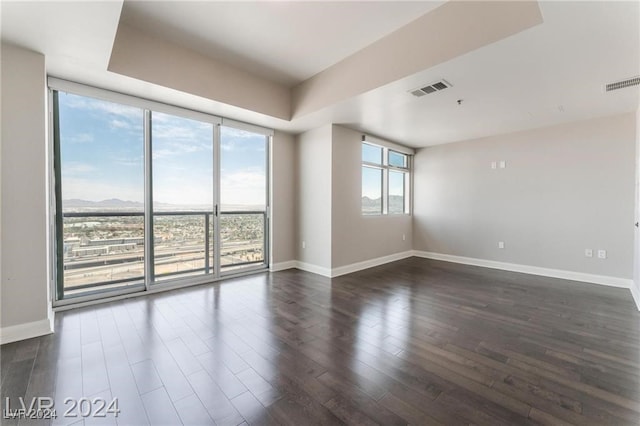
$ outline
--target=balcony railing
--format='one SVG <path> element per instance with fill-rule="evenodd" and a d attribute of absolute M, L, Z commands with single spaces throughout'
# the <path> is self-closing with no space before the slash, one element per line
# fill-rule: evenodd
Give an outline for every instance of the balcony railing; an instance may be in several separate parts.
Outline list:
<path fill-rule="evenodd" d="M 65 291 L 76 291 L 96 287 L 116 287 L 144 282 L 144 212 L 112 212 L 103 211 L 99 212 L 63 212 L 63 263 Z M 214 260 L 213 211 L 158 211 L 153 213 L 154 244 L 153 257 L 154 282 L 182 275 L 210 274 L 213 270 Z M 265 243 L 266 215 L 264 211 L 226 211 L 220 213 L 220 267 L 222 271 L 265 262 Z"/>

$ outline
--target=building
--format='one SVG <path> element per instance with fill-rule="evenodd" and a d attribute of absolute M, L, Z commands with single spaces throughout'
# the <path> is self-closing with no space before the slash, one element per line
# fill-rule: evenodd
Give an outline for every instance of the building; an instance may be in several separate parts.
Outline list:
<path fill-rule="evenodd" d="M 41 340 L 21 340 L 74 329 L 73 320 L 104 326 L 103 336 L 130 340 L 133 352 L 109 354 L 129 357 L 133 387 L 102 388 L 111 371 L 101 355 L 92 379 L 84 378 L 82 397 L 106 391 L 146 410 L 127 408 L 128 424 L 174 418 L 187 424 L 183 404 L 192 404 L 201 421 L 298 422 L 302 420 L 393 423 L 509 423 L 636 424 L 640 414 L 640 328 L 633 302 L 640 309 L 638 222 L 638 144 L 640 140 L 640 6 L 639 2 L 461 1 L 442 2 L 226 3 L 210 2 L 2 2 L 1 325 L 4 376 L 18 368 L 11 360 L 34 359 Z M 276 330 L 263 339 L 249 333 L 242 344 L 224 340 L 224 370 L 206 370 L 218 360 L 204 344 L 217 337 L 204 301 L 213 301 L 221 285 L 212 283 L 201 297 L 184 290 L 147 296 L 116 305 L 119 313 L 135 310 L 131 324 L 119 323 L 119 333 L 83 310 L 53 313 L 55 261 L 52 112 L 48 76 L 60 87 L 90 86 L 166 108 L 178 108 L 270 130 L 269 206 L 268 256 L 263 260 L 273 273 L 253 276 L 277 281 L 270 299 L 262 293 L 241 294 L 252 281 L 239 282 L 229 296 L 243 311 L 226 306 L 224 321 L 237 335 L 252 330 Z M 362 215 L 362 170 L 373 164 L 362 159 L 362 141 L 407 156 L 411 164 L 409 191 L 402 194 L 408 214 Z M 146 353 L 155 341 L 141 339 L 143 310 L 155 311 L 154 325 L 172 357 L 155 359 Z M 61 368 L 92 367 L 94 342 L 84 331 L 75 333 L 73 365 Z M 202 394 L 215 381 L 225 395 L 220 406 L 209 406 Z M 247 356 L 250 344 L 263 348 L 270 364 Z M 191 329 L 176 312 L 188 303 L 193 303 Z M 26 388 L 3 381 L 3 392 L 33 396 Z M 392 167 L 380 163 L 382 201 Z M 407 284 L 433 279 L 434 292 Z M 275 300 L 279 310 L 261 312 L 264 300 Z M 463 340 L 437 340 L 455 328 Z M 347 353 L 355 359 L 349 370 L 337 361 Z M 183 395 L 168 384 L 180 375 Z M 426 338 L 410 344 L 414 327 Z M 297 376 L 304 369 L 317 370 L 317 377 Z M 305 348 L 304 356 L 277 339 Z M 272 329 L 272 318 L 290 322 Z M 55 317 L 68 323 L 54 331 Z M 231 383 L 244 391 L 237 394 L 225 387 Z M 61 383 L 51 378 L 48 386 L 60 390 Z M 473 354 L 460 341 L 475 342 Z M 340 331 L 322 341 L 333 325 Z M 527 344 L 513 336 L 533 335 Z M 478 293 L 469 283 L 489 286 Z M 402 281 L 393 293 L 393 276 Z M 455 280 L 458 290 L 442 284 Z M 25 357 L 11 355 L 21 347 Z"/>

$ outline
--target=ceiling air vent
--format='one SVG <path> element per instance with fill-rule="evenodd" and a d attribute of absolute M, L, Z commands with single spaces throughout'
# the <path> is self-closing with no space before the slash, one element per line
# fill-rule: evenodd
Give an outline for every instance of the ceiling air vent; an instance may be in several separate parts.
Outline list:
<path fill-rule="evenodd" d="M 443 90 L 453 86 L 445 80 L 441 80 L 420 88 L 414 89 L 409 91 L 413 96 L 419 97 L 423 96 Z"/>
<path fill-rule="evenodd" d="M 640 85 L 640 76 L 636 76 L 628 79 L 612 83 L 607 84 L 605 88 L 606 93 L 607 92 L 624 88 L 633 86 L 637 86 Z"/>

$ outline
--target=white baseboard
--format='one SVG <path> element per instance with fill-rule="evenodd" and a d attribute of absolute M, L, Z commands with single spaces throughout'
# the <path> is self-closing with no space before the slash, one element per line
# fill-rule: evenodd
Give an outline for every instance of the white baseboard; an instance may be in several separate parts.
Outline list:
<path fill-rule="evenodd" d="M 406 251 L 403 252 L 359 262 L 330 269 L 325 267 L 321 267 L 313 264 L 297 261 L 284 262 L 281 264 L 274 264 L 271 269 L 273 271 L 295 268 L 327 277 L 331 278 L 340 276 L 381 265 L 414 256 L 413 251 Z M 283 265 L 282 269 L 274 269 L 274 267 L 279 267 L 279 265 Z"/>
<path fill-rule="evenodd" d="M 4 344 L 49 334 L 53 332 L 53 313 L 49 318 L 38 321 L 6 327 L 0 328 L 0 344 Z"/>
<path fill-rule="evenodd" d="M 632 284 L 630 288 L 632 296 L 639 311 L 640 311 L 640 288 L 638 287 L 640 283 L 632 283 Z"/>
<path fill-rule="evenodd" d="M 368 260 L 355 263 L 331 269 L 331 277 L 336 277 L 340 276 L 377 266 L 396 261 L 408 258 L 413 256 L 413 251 L 408 251 L 397 253 L 390 255 Z"/>
<path fill-rule="evenodd" d="M 271 272 L 276 272 L 294 268 L 296 268 L 298 264 L 298 262 L 294 260 L 290 261 L 282 262 L 271 264 L 269 268 Z"/>
<path fill-rule="evenodd" d="M 296 264 L 296 268 L 304 271 L 320 275 L 331 278 L 331 269 L 303 262 L 297 261 Z"/>
<path fill-rule="evenodd" d="M 526 265 L 516 264 L 480 259 L 452 255 L 421 251 L 414 251 L 414 256 L 419 257 L 456 263 L 478 266 L 489 268 L 529 274 L 597 284 L 621 288 L 632 288 L 633 281 L 630 279 L 616 277 L 597 275 L 571 271 L 545 268 Z"/>

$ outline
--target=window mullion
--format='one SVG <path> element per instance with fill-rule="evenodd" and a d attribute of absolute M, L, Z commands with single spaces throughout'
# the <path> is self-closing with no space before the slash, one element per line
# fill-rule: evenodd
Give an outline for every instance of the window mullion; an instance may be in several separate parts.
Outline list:
<path fill-rule="evenodd" d="M 144 241 L 145 246 L 144 255 L 145 287 L 148 291 L 154 280 L 154 240 L 153 236 L 154 232 L 153 219 L 153 180 L 152 167 L 152 143 L 151 126 L 152 114 L 150 110 L 144 109 L 144 196 Z"/>
<path fill-rule="evenodd" d="M 383 215 L 387 215 L 389 211 L 389 192 L 388 188 L 389 178 L 389 168 L 385 167 L 382 174 L 382 193 Z"/>

